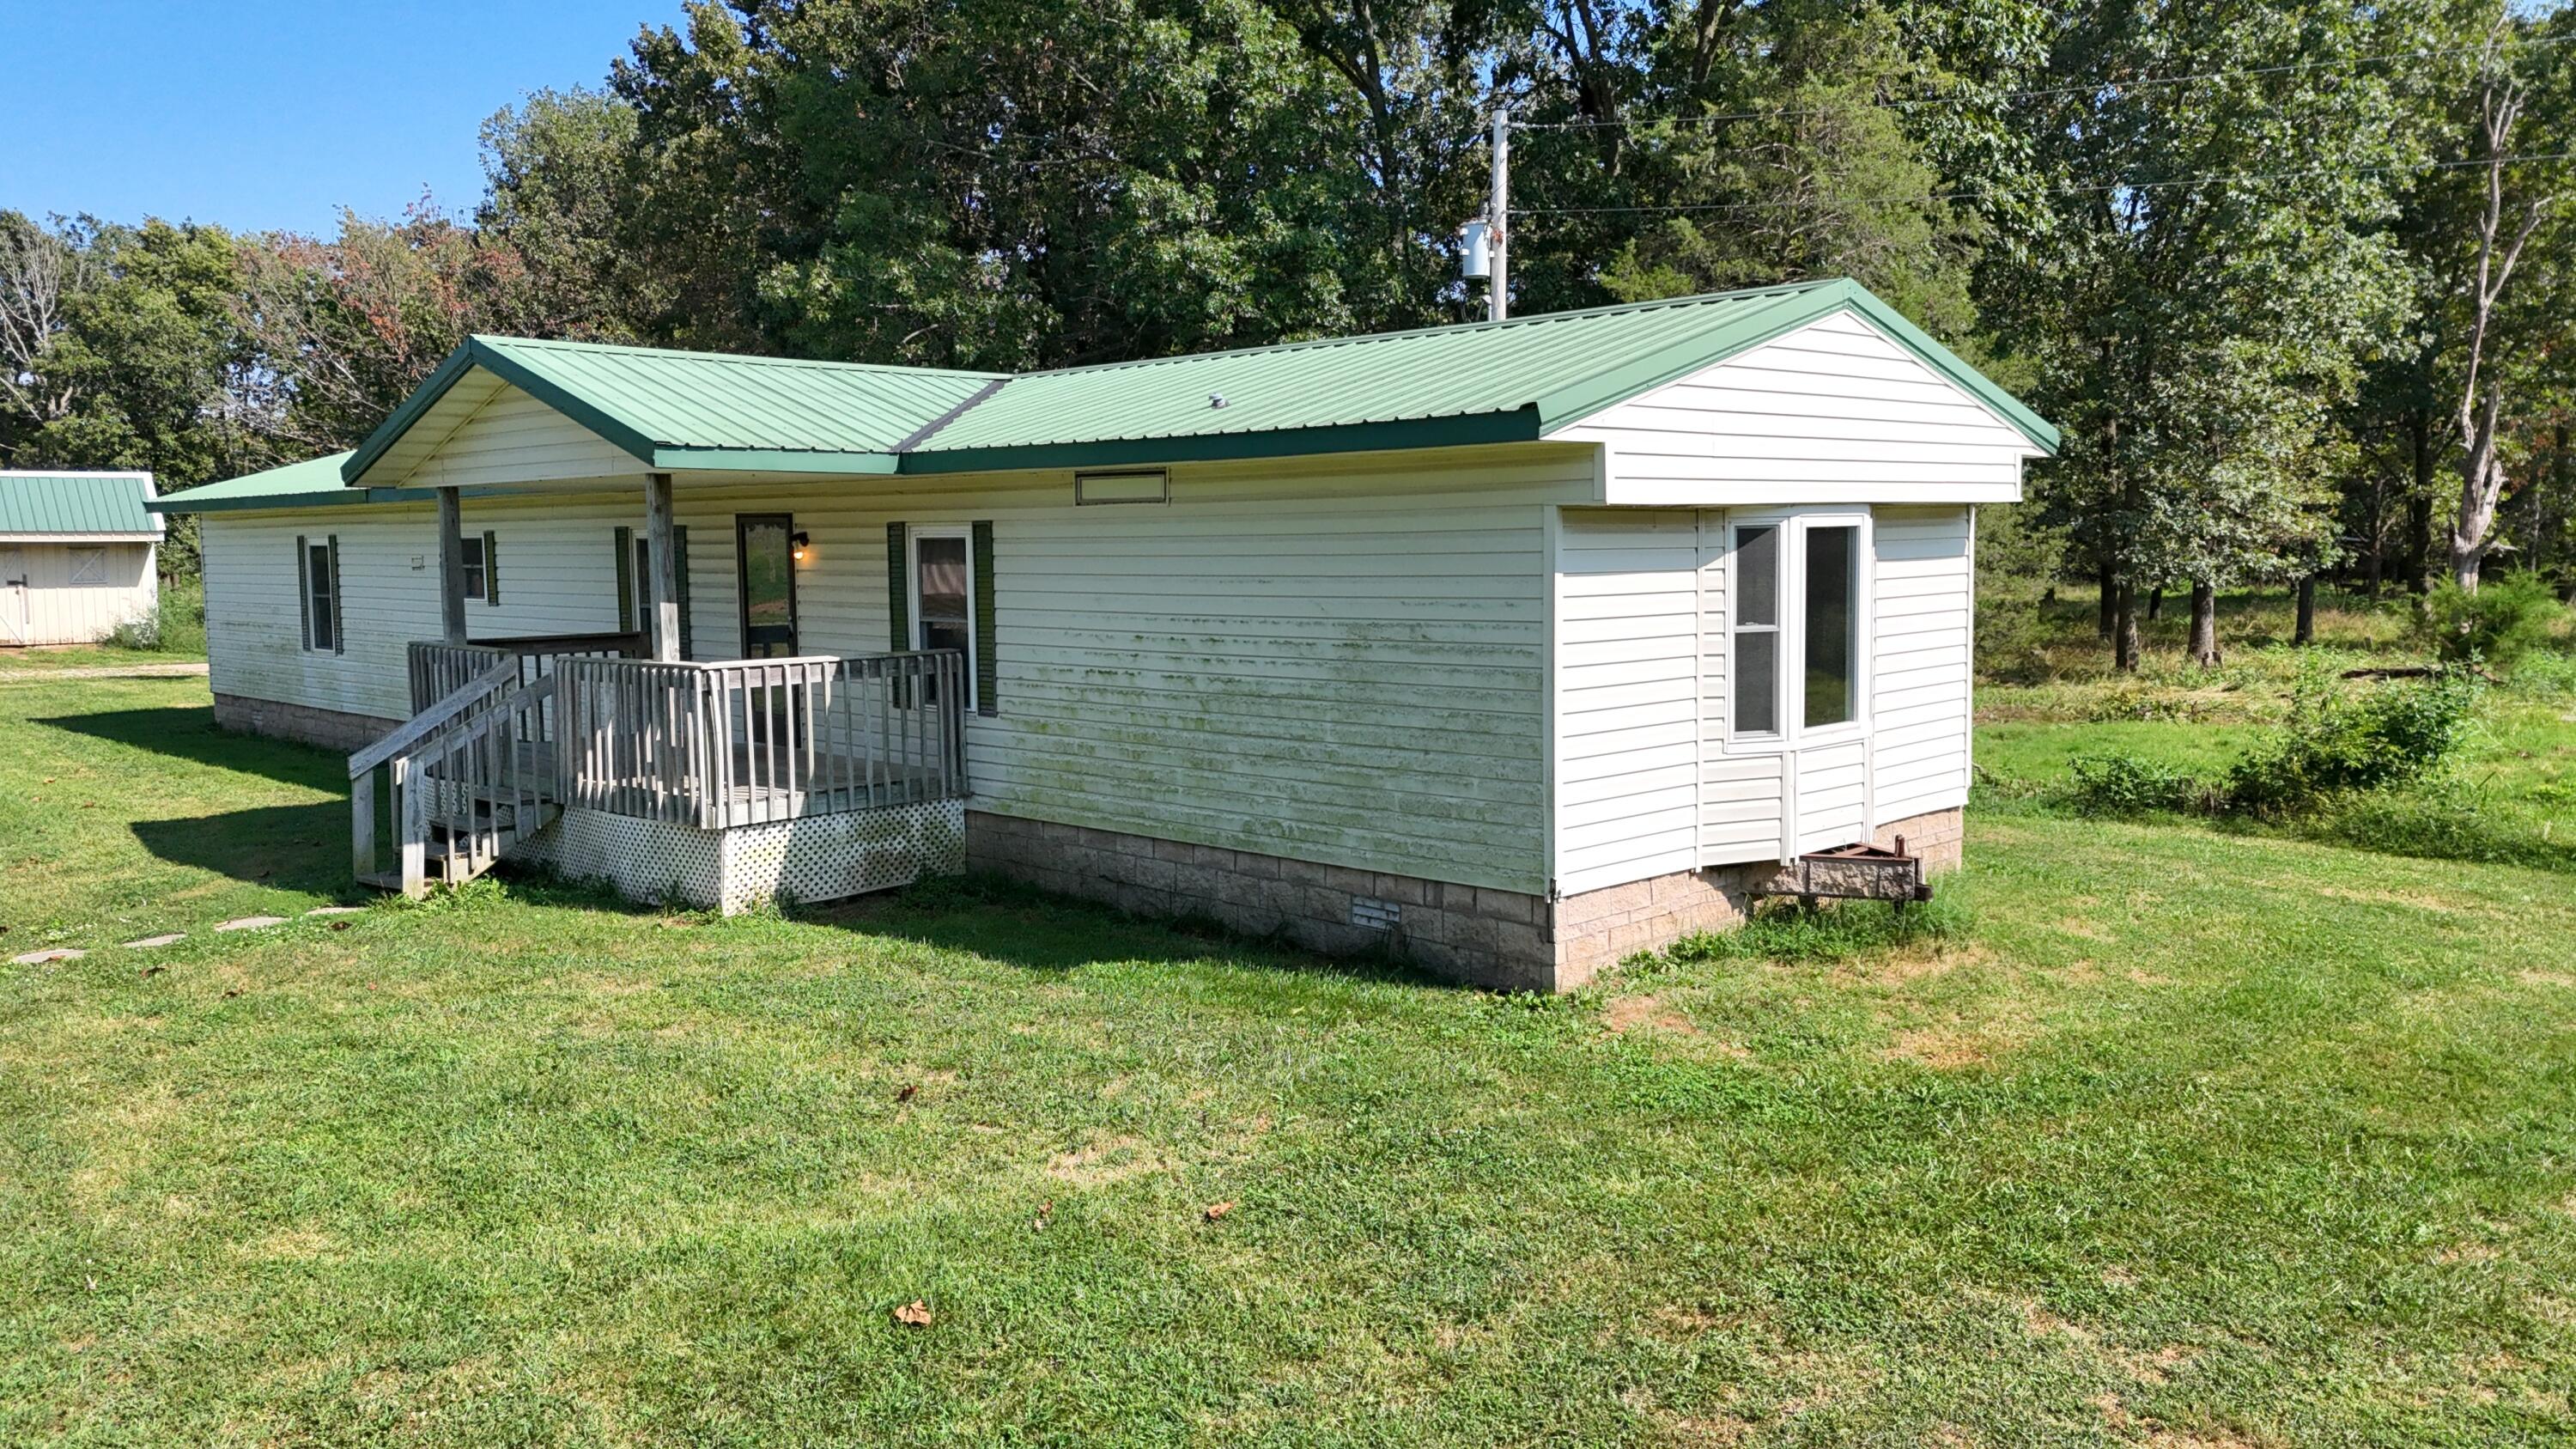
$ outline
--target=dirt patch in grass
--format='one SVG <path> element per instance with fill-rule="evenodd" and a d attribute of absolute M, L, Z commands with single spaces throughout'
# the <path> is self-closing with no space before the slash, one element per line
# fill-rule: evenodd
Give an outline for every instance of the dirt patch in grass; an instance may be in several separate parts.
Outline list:
<path fill-rule="evenodd" d="M 1604 1028 L 1613 1035 L 1623 1035 L 1642 1026 L 1689 1037 L 1700 1035 L 1700 1029 L 1681 1013 L 1667 1007 L 1661 998 L 1651 993 L 1615 998 L 1604 1006 L 1602 1017 Z"/>
<path fill-rule="evenodd" d="M 1993 1026 L 1955 1023 L 1909 1030 L 1898 1035 L 1883 1054 L 1891 1060 L 1912 1062 L 1939 1071 L 1960 1071 L 1988 1066 L 2015 1047 L 2016 1041 Z"/>
<path fill-rule="evenodd" d="M 1162 1170 L 1166 1165 L 1161 1155 L 1142 1139 L 1128 1135 L 1099 1138 L 1052 1158 L 1045 1169 L 1050 1176 L 1077 1189 L 1105 1186 Z"/>
<path fill-rule="evenodd" d="M 2298 890 L 2302 896 L 2309 892 L 2368 905 L 2409 905 L 2417 910 L 2430 910 L 2438 915 L 2457 915 L 2468 909 L 2457 900 L 2444 900 L 2438 895 L 2426 895 L 2418 890 L 2350 890 L 2337 884 L 2298 884 L 2285 881 L 2285 890 Z"/>

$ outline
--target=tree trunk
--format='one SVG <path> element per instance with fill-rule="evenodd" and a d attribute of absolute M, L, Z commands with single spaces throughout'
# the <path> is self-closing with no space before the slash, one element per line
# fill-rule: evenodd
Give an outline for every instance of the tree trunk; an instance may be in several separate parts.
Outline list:
<path fill-rule="evenodd" d="M 2115 579 L 2113 567 L 2106 562 L 2099 566 L 2098 573 L 2099 594 L 2097 627 L 2099 636 L 2106 641 L 2113 640 L 2116 620 L 2118 584 Z"/>
<path fill-rule="evenodd" d="M 2150 622 L 2160 619 L 2164 587 L 2159 584 L 2150 590 L 2145 617 Z"/>
<path fill-rule="evenodd" d="M 2139 668 L 2141 647 L 2136 591 L 2134 584 L 2122 580 L 2115 588 L 2115 620 L 2114 629 L 2115 669 L 2122 673 L 2134 673 Z"/>
<path fill-rule="evenodd" d="M 2216 667 L 2221 661 L 2216 634 L 2214 585 L 2196 580 L 2191 588 L 2188 654 L 2194 662 L 2203 667 Z"/>
<path fill-rule="evenodd" d="M 2413 453 L 2413 487 L 2408 503 L 2407 570 L 2407 592 L 2421 596 L 2428 591 L 2431 540 L 2433 535 L 2432 490 L 2435 463 L 2429 416 L 2419 409 L 2409 420 Z"/>
<path fill-rule="evenodd" d="M 2305 646 L 2314 643 L 2314 627 L 2316 578 L 2312 573 L 2301 577 L 2297 585 L 2294 645 Z"/>
<path fill-rule="evenodd" d="M 2374 469 L 2369 520 L 2369 544 L 2366 569 L 2366 596 L 2375 603 L 2379 596 L 2384 579 L 2385 563 L 2385 504 L 2386 478 L 2384 472 Z"/>

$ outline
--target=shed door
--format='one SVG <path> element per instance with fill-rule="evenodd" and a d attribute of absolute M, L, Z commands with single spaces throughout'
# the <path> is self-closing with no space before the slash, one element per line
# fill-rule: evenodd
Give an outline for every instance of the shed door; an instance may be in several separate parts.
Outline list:
<path fill-rule="evenodd" d="M 0 643 L 23 645 L 29 641 L 30 584 L 26 553 L 19 546 L 0 547 Z"/>

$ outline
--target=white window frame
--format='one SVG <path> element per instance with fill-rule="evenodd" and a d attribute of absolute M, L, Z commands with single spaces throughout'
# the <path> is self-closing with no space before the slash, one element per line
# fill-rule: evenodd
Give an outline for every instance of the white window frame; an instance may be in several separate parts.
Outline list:
<path fill-rule="evenodd" d="M 981 643 L 975 605 L 978 591 L 972 529 L 968 523 L 907 525 L 906 532 L 907 576 L 910 644 L 916 650 L 927 648 L 922 603 L 921 543 L 927 539 L 956 540 L 964 545 L 967 645 L 961 671 L 965 691 L 964 714 L 978 713 L 976 666 Z"/>
<path fill-rule="evenodd" d="M 66 584 L 75 587 L 107 587 L 110 583 L 107 566 L 108 549 L 104 546 L 71 546 L 66 549 Z M 82 575 L 84 560 L 95 563 L 95 574 L 85 579 Z"/>
<path fill-rule="evenodd" d="M 1866 738 L 1871 728 L 1875 598 L 1873 515 L 1867 507 L 1830 507 L 1729 511 L 1724 515 L 1725 571 L 1724 655 L 1726 674 L 1726 749 L 1729 754 L 1759 755 L 1834 745 Z M 1804 682 L 1807 638 L 1806 595 L 1807 533 L 1813 528 L 1856 526 L 1852 720 L 1812 728 L 1804 724 Z M 1741 577 L 1735 550 L 1740 529 L 1766 526 L 1779 528 L 1777 667 L 1774 680 L 1774 708 L 1781 730 L 1743 734 L 1736 730 L 1735 685 L 1739 677 L 1736 646 Z"/>

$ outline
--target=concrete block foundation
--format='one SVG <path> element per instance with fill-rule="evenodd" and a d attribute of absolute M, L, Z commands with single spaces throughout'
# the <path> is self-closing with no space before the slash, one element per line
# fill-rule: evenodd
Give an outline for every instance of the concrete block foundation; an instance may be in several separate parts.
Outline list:
<path fill-rule="evenodd" d="M 1143 915 L 1204 917 L 1250 935 L 1280 935 L 1316 951 L 1346 955 L 1393 951 L 1447 979 L 1494 989 L 1546 992 L 1576 989 L 1629 955 L 1661 948 L 1685 936 L 1737 925 L 1779 866 L 1766 862 L 1665 875 L 1559 899 L 1165 840 L 969 810 L 965 821 L 968 866 Z M 1960 863 L 1962 815 L 1954 809 L 1892 822 L 1878 832 L 1877 843 L 1890 846 L 1898 834 L 1935 874 Z"/>

